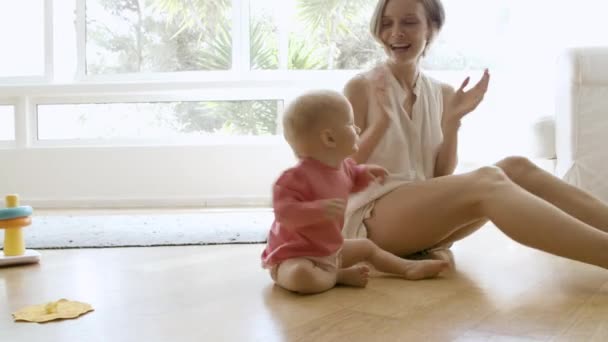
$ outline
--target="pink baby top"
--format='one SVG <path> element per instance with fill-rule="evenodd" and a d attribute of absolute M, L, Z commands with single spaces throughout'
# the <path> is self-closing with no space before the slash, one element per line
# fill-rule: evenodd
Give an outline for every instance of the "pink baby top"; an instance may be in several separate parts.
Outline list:
<path fill-rule="evenodd" d="M 267 268 L 271 267 L 289 258 L 308 256 L 315 257 L 329 256 L 338 251 L 343 244 L 342 229 L 344 219 L 331 220 L 326 217 L 321 201 L 327 199 L 340 198 L 346 201 L 350 193 L 359 191 L 367 187 L 372 178 L 363 166 L 358 166 L 355 161 L 349 158 L 344 161 L 338 169 L 311 158 L 305 158 L 296 166 L 285 171 L 278 179 L 274 185 L 273 192 L 273 204 L 275 219 L 270 230 L 266 247 L 262 254 L 262 265 Z"/>

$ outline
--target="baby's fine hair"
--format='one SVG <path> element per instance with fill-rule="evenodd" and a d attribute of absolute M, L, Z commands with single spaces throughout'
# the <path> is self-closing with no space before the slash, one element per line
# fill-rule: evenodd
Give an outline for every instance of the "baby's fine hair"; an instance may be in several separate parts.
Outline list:
<path fill-rule="evenodd" d="M 297 150 L 298 141 L 310 135 L 318 132 L 328 121 L 333 113 L 339 113 L 345 111 L 350 110 L 350 105 L 346 97 L 337 91 L 329 90 L 313 90 L 305 93 L 299 96 L 290 103 L 284 111 L 283 120 L 283 125 L 284 137 L 294 150 Z"/>

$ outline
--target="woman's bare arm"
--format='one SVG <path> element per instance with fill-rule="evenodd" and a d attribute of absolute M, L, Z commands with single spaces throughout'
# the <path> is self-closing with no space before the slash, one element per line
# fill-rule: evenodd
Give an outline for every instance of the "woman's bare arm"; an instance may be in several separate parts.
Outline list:
<path fill-rule="evenodd" d="M 471 78 L 467 77 L 456 92 L 452 87 L 442 84 L 443 104 L 442 128 L 444 139 L 436 159 L 435 176 L 442 176 L 454 173 L 458 161 L 457 154 L 457 134 L 460 126 L 460 122 L 463 117 L 476 109 L 483 99 L 489 85 L 490 77 L 489 70 L 485 69 L 482 77 L 470 90 L 464 91 Z"/>
<path fill-rule="evenodd" d="M 454 89 L 450 85 L 442 85 L 443 103 L 442 127 L 443 137 L 443 141 L 439 149 L 436 159 L 434 174 L 436 177 L 448 175 L 453 173 L 458 163 L 457 149 L 458 145 L 458 130 L 460 126 L 460 120 L 452 120 L 454 116 L 449 113 L 451 109 L 450 104 L 455 93 Z"/>
<path fill-rule="evenodd" d="M 359 142 L 359 150 L 351 157 L 358 163 L 366 163 L 373 151 L 384 134 L 389 123 L 388 115 L 383 115 L 380 119 L 373 123 L 367 123 L 368 105 L 370 100 L 368 97 L 368 82 L 363 75 L 358 75 L 348 81 L 344 89 L 344 95 L 347 97 L 353 108 L 354 117 L 355 123 L 361 130 Z"/>

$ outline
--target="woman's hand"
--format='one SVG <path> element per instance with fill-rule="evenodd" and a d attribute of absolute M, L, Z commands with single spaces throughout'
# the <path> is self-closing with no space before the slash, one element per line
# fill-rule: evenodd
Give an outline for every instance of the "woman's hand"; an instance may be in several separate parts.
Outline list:
<path fill-rule="evenodd" d="M 487 68 L 482 77 L 478 83 L 468 91 L 464 91 L 464 88 L 468 85 L 470 78 L 466 78 L 458 90 L 452 96 L 447 108 L 450 121 L 457 122 L 476 108 L 483 99 L 489 85 L 490 75 Z"/>

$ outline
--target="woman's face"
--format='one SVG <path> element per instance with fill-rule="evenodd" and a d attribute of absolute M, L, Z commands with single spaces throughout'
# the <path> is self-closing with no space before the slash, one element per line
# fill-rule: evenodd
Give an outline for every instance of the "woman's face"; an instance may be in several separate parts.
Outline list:
<path fill-rule="evenodd" d="M 425 11 L 423 5 L 416 0 L 389 0 L 385 7 L 381 20 L 380 29 L 380 36 L 389 59 L 398 64 L 407 63 L 416 63 L 422 55 L 431 32 L 426 17 Z"/>

